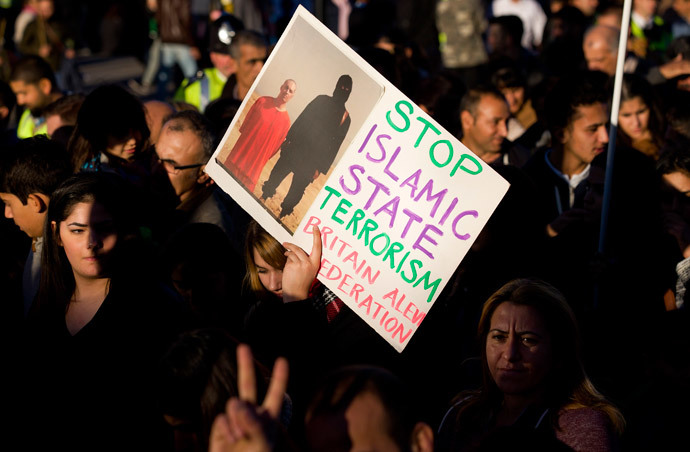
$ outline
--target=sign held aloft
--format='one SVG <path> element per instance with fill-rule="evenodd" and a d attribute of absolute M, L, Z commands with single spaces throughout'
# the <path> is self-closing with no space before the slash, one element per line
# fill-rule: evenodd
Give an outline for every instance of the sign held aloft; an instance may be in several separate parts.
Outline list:
<path fill-rule="evenodd" d="M 310 251 L 313 226 L 320 227 L 324 249 L 318 278 L 397 350 L 403 350 L 508 189 L 508 183 L 399 91 L 302 7 L 296 12 L 225 135 L 206 170 L 221 188 L 230 194 L 257 222 L 280 242 L 290 241 Z"/>

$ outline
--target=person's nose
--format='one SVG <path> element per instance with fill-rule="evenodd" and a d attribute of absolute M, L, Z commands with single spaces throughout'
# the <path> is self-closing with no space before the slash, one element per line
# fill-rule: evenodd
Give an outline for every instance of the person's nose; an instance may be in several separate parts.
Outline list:
<path fill-rule="evenodd" d="M 604 144 L 608 143 L 609 141 L 608 131 L 605 125 L 601 125 L 598 129 L 597 132 L 599 141 Z"/>
<path fill-rule="evenodd" d="M 637 128 L 641 128 L 642 126 L 642 121 L 640 115 L 635 115 L 635 124 Z"/>
<path fill-rule="evenodd" d="M 273 291 L 277 291 L 282 289 L 282 272 L 276 271 L 275 271 L 271 273 L 269 284 L 270 282 L 270 287 L 269 289 Z"/>
<path fill-rule="evenodd" d="M 507 122 L 508 121 L 504 120 L 498 123 L 498 135 L 503 138 L 507 137 L 508 133 L 507 128 Z"/>
<path fill-rule="evenodd" d="M 88 249 L 92 249 L 96 250 L 101 248 L 102 246 L 102 238 L 99 233 L 91 229 L 88 235 L 88 241 L 87 245 Z"/>
<path fill-rule="evenodd" d="M 520 348 L 520 339 L 517 335 L 510 334 L 504 345 L 503 356 L 508 362 L 514 362 L 519 361 L 521 357 Z"/>

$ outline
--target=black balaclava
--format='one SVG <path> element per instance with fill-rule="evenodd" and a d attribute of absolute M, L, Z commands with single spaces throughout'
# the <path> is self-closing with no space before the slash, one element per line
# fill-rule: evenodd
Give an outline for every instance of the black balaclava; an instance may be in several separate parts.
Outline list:
<path fill-rule="evenodd" d="M 333 93 L 333 98 L 339 102 L 343 104 L 347 101 L 350 95 L 352 88 L 352 78 L 348 75 L 342 75 L 338 80 Z"/>

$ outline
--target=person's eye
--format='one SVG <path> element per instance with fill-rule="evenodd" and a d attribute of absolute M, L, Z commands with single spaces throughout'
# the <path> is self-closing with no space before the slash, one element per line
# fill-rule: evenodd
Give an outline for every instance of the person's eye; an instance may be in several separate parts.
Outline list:
<path fill-rule="evenodd" d="M 84 229 L 79 228 L 77 229 L 72 229 L 69 231 L 73 234 L 80 234 L 84 232 Z"/>
<path fill-rule="evenodd" d="M 491 335 L 491 339 L 497 342 L 502 342 L 506 340 L 506 335 L 501 333 L 495 333 Z"/>
<path fill-rule="evenodd" d="M 527 346 L 534 346 L 538 344 L 539 342 L 539 340 L 535 337 L 527 336 L 525 336 L 521 338 L 523 344 L 525 344 Z"/>
<path fill-rule="evenodd" d="M 264 274 L 268 272 L 266 270 L 262 268 L 258 268 L 257 271 L 260 274 Z"/>

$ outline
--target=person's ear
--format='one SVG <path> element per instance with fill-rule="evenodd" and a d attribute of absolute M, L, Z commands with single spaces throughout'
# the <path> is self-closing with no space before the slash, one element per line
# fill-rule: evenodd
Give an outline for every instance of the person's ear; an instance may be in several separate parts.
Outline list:
<path fill-rule="evenodd" d="M 571 138 L 572 133 L 571 132 L 571 127 L 572 126 L 568 125 L 556 133 L 556 137 L 558 141 L 560 144 L 564 144 L 568 142 Z"/>
<path fill-rule="evenodd" d="M 201 185 L 209 185 L 213 182 L 209 175 L 205 172 L 204 173 L 205 165 L 202 165 L 198 170 L 197 183 Z"/>
<path fill-rule="evenodd" d="M 429 425 L 423 422 L 418 422 L 413 429 L 411 437 L 411 452 L 433 452 L 434 448 L 434 435 L 433 431 Z"/>
<path fill-rule="evenodd" d="M 52 88 L 52 83 L 49 79 L 45 78 L 41 78 L 38 83 L 38 87 L 41 92 L 45 95 L 49 95 L 51 93 L 53 86 Z"/>
<path fill-rule="evenodd" d="M 57 224 L 55 221 L 51 221 L 50 227 L 51 225 L 51 230 L 54 236 L 56 241 L 59 246 L 63 246 L 60 236 L 57 230 Z"/>
<path fill-rule="evenodd" d="M 466 132 L 473 124 L 474 123 L 474 119 L 472 115 L 469 111 L 465 110 L 463 110 L 460 115 L 461 123 L 463 129 L 463 133 L 467 133 Z"/>
<path fill-rule="evenodd" d="M 33 193 L 28 196 L 27 201 L 32 208 L 35 213 L 42 214 L 47 211 L 49 201 L 48 197 L 40 193 Z"/>
<path fill-rule="evenodd" d="M 9 108 L 5 106 L 0 106 L 0 120 L 3 120 L 9 116 Z"/>

